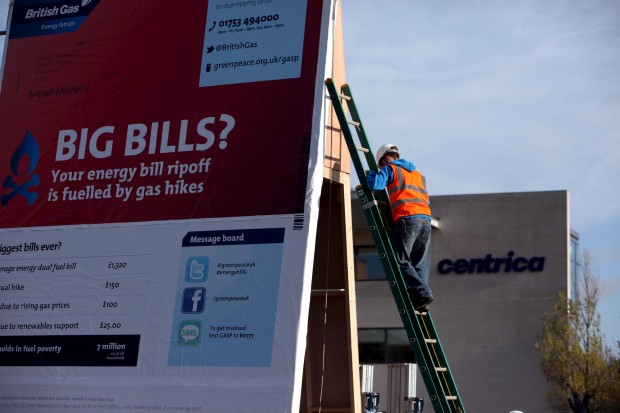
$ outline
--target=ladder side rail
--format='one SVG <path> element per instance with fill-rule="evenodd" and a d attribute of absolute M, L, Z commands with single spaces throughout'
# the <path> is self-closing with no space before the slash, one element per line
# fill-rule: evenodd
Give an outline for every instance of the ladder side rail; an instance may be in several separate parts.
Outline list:
<path fill-rule="evenodd" d="M 355 144 L 355 142 L 348 125 L 347 118 L 341 103 L 339 95 L 335 88 L 335 86 L 332 79 L 328 78 L 325 83 L 329 93 L 333 108 L 338 118 L 345 141 L 349 150 L 350 156 L 361 185 L 363 186 L 365 190 L 369 191 L 369 188 L 367 184 L 365 169 L 357 153 L 358 150 Z M 365 148 L 369 150 L 366 146 Z"/>
<path fill-rule="evenodd" d="M 347 102 L 347 106 L 352 119 L 359 124 L 357 131 L 361 146 L 369 150 L 365 153 L 365 157 L 368 164 L 370 168 L 369 169 L 377 172 L 379 168 L 378 167 L 377 162 L 371 150 L 370 149 L 370 145 L 362 123 L 361 118 L 358 111 L 349 85 L 345 84 L 341 87 L 342 93 L 350 98 Z"/>
<path fill-rule="evenodd" d="M 368 223 L 395 301 L 418 365 L 428 391 L 435 410 L 439 412 L 451 412 L 439 374 L 436 370 L 429 345 L 425 340 L 422 327 L 418 319 L 415 315 L 415 311 L 409 298 L 403 278 L 395 258 L 388 235 L 383 229 L 376 224 L 376 219 L 381 216 L 377 206 L 364 208 L 368 202 L 372 203 L 374 200 L 368 201 L 364 194 L 358 191 L 364 212 Z"/>

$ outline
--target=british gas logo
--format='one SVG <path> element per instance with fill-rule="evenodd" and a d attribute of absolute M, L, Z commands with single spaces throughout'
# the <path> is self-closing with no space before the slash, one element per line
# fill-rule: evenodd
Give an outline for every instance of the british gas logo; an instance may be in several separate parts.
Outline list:
<path fill-rule="evenodd" d="M 40 150 L 38 143 L 32 134 L 27 130 L 25 136 L 11 158 L 10 167 L 11 175 L 6 176 L 3 182 L 3 188 L 8 188 L 10 192 L 6 192 L 0 196 L 0 202 L 2 206 L 7 206 L 15 197 L 24 197 L 29 205 L 33 205 L 38 197 L 38 193 L 35 190 L 40 184 L 39 174 L 34 173 L 39 161 Z M 23 164 L 21 169 L 20 164 Z M 26 165 L 25 169 L 23 165 Z"/>
<path fill-rule="evenodd" d="M 9 35 L 11 39 L 29 37 L 50 35 L 73 32 L 77 30 L 98 4 L 100 0 L 32 0 L 24 5 L 20 3 L 14 5 L 11 21 L 11 30 Z"/>
<path fill-rule="evenodd" d="M 50 7 L 41 7 L 33 9 L 29 9 L 26 11 L 25 18 L 26 20 L 31 19 L 44 18 L 56 16 L 65 16 L 75 14 L 81 10 L 79 5 L 72 6 L 65 4 L 60 7 L 56 6 Z"/>
<path fill-rule="evenodd" d="M 545 256 L 536 256 L 529 258 L 515 256 L 515 251 L 509 251 L 506 257 L 495 258 L 492 254 L 488 254 L 483 258 L 474 258 L 470 259 L 460 258 L 455 260 L 445 259 L 438 262 L 437 269 L 440 274 L 448 274 L 452 273 L 459 274 L 503 273 L 508 273 L 512 272 L 521 273 L 526 271 L 533 272 L 541 272 L 544 270 L 545 260 Z"/>

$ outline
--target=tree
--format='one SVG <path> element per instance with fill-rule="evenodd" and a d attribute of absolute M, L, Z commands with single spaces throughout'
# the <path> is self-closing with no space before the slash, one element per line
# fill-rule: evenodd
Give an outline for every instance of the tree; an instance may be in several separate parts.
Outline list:
<path fill-rule="evenodd" d="M 541 368 L 549 383 L 548 400 L 556 412 L 566 412 L 568 406 L 575 413 L 616 413 L 620 411 L 620 361 L 604 343 L 604 338 L 600 329 L 600 316 L 596 309 L 600 294 L 599 279 L 593 268 L 592 258 L 588 251 L 584 251 L 582 258 L 582 266 L 577 290 L 573 299 L 569 299 L 564 293 L 559 294 L 553 304 L 551 311 L 544 316 L 542 333 L 534 345 L 541 356 Z"/>

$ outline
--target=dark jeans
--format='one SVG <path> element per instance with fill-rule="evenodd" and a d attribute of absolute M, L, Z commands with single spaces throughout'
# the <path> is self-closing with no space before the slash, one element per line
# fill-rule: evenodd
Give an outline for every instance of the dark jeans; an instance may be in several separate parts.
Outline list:
<path fill-rule="evenodd" d="M 393 229 L 390 234 L 395 255 L 400 267 L 403 277 L 413 299 L 432 296 L 432 292 L 428 285 L 429 272 L 430 268 L 430 254 L 431 224 L 430 220 L 423 218 L 410 218 L 400 218 Z"/>

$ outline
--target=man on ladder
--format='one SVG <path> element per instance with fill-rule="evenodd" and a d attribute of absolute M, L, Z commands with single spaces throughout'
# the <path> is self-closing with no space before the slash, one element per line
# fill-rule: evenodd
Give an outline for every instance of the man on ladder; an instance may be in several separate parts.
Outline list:
<path fill-rule="evenodd" d="M 430 262 L 431 214 L 425 178 L 416 168 L 414 164 L 405 159 L 400 158 L 398 148 L 392 144 L 384 144 L 378 150 L 376 156 L 377 163 L 380 168 L 379 172 L 367 171 L 367 182 L 370 189 L 376 191 L 387 189 L 395 227 L 390 231 L 390 236 L 395 255 L 406 283 L 408 293 L 417 311 L 427 311 L 429 305 L 433 300 L 432 292 L 428 285 Z"/>
<path fill-rule="evenodd" d="M 432 294 L 428 286 L 428 275 L 430 264 L 430 250 L 431 214 L 425 179 L 410 162 L 400 158 L 398 148 L 391 144 L 383 145 L 373 158 L 349 85 L 343 85 L 339 94 L 332 79 L 328 78 L 325 82 L 356 172 L 361 183 L 355 188 L 376 246 L 400 315 L 435 412 L 448 413 L 465 413 L 465 408 L 459 394 L 431 316 L 427 308 L 432 300 Z M 381 210 L 381 203 L 391 203 L 391 213 L 399 228 L 389 229 L 389 218 Z M 359 139 L 359 146 L 352 135 L 349 125 L 354 125 Z M 346 101 L 351 121 L 347 117 L 342 105 Z M 360 156 L 360 152 L 364 153 L 364 163 Z"/>

